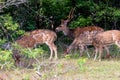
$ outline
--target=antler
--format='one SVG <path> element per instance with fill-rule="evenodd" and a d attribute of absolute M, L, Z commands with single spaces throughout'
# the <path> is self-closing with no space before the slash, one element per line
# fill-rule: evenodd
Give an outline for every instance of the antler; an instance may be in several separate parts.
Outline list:
<path fill-rule="evenodd" d="M 74 17 L 74 13 L 75 7 L 71 9 L 68 16 L 67 20 L 68 22 Z"/>

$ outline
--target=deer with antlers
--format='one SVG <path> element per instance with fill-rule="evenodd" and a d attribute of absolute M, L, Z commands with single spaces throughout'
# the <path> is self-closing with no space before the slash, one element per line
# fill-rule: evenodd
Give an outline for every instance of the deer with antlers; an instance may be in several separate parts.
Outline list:
<path fill-rule="evenodd" d="M 98 52 L 99 52 L 99 58 L 98 56 L 99 60 L 100 61 L 101 61 L 101 57 L 103 52 L 104 47 L 105 48 L 107 52 L 107 54 L 108 58 L 110 55 L 109 50 L 107 46 L 110 45 L 114 44 L 118 46 L 119 48 L 120 46 L 120 31 L 118 30 L 110 30 L 103 32 L 96 34 L 96 35 L 93 39 L 93 44 L 95 48 L 95 55 L 94 60 L 96 60 Z"/>
<path fill-rule="evenodd" d="M 56 31 L 63 31 L 64 35 L 65 35 L 71 38 L 72 40 L 73 38 L 73 40 L 72 44 L 68 47 L 65 53 L 65 54 L 69 53 L 69 52 L 71 49 L 76 47 L 79 46 L 80 50 L 81 57 L 83 54 L 83 52 L 86 47 L 86 45 L 91 45 L 92 43 L 92 39 L 94 35 L 97 35 L 95 34 L 105 31 L 103 29 L 97 26 L 90 26 L 84 27 L 82 28 L 78 27 L 74 29 L 72 29 L 72 30 L 67 27 L 68 22 L 73 18 L 74 7 L 73 10 L 72 8 L 70 12 L 67 20 L 61 20 L 61 22 L 60 26 L 56 28 Z M 88 55 L 89 57 L 89 54 Z"/>
<path fill-rule="evenodd" d="M 67 36 L 71 39 L 73 40 L 74 39 L 76 35 L 74 35 L 74 31 L 77 31 L 74 29 L 69 29 L 67 26 L 68 22 L 70 22 L 73 17 L 73 15 L 75 8 L 72 8 L 70 12 L 69 11 L 69 15 L 67 19 L 65 20 L 61 20 L 61 24 L 56 28 L 56 32 L 58 32 L 62 31 L 63 32 L 65 36 Z"/>

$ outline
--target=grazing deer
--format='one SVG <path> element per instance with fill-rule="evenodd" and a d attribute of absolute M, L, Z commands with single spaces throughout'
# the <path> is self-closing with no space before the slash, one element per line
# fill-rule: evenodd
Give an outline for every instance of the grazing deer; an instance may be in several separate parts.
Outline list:
<path fill-rule="evenodd" d="M 48 48 L 49 47 L 51 52 L 49 60 L 50 59 L 52 59 L 53 53 L 54 51 L 55 55 L 55 59 L 57 59 L 57 48 L 55 44 L 54 43 L 57 38 L 57 36 L 55 32 L 48 30 L 42 29 L 38 29 L 40 30 L 35 30 L 28 33 L 27 34 L 27 35 L 22 36 L 20 39 L 16 40 L 16 43 L 23 47 L 24 48 L 33 48 L 38 44 L 44 44 L 44 42 L 47 46 L 48 44 Z"/>
<path fill-rule="evenodd" d="M 86 43 L 92 44 L 93 43 L 89 40 L 91 39 L 87 38 L 86 39 L 91 42 L 87 42 L 88 41 L 85 42 L 84 40 L 84 47 L 82 43 L 82 46 L 79 44 L 76 43 L 80 42 L 78 41 L 84 38 L 84 37 L 88 37 L 86 36 L 89 35 L 93 36 L 98 33 L 104 31 L 102 28 L 95 26 L 90 26 L 82 28 L 78 27 L 74 29 L 69 29 L 67 26 L 68 23 L 73 17 L 74 8 L 72 9 L 71 10 L 67 19 L 68 20 L 61 20 L 61 23 L 56 29 L 57 32 L 62 31 L 63 31 L 64 35 L 68 36 L 70 39 L 74 40 L 72 44 L 68 47 L 65 53 L 65 54 L 69 53 L 70 49 L 75 48 L 73 47 L 78 47 L 78 45 L 81 50 L 80 52 L 82 57 L 82 54 L 85 48 L 87 48 L 86 45 Z M 88 55 L 90 58 L 89 54 Z M 87 32 L 88 34 L 86 34 Z M 80 34 L 81 36 L 79 36 Z M 84 36 L 82 36 L 83 34 Z"/>
<path fill-rule="evenodd" d="M 119 48 L 120 46 L 120 31 L 118 30 L 110 30 L 100 33 L 98 33 L 93 39 L 93 44 L 95 47 L 95 55 L 94 60 L 96 60 L 97 54 L 99 51 L 99 61 L 101 61 L 101 57 L 103 50 L 104 47 L 107 51 L 107 55 L 109 56 L 110 55 L 109 50 L 107 47 L 109 45 L 116 44 Z"/>
<path fill-rule="evenodd" d="M 81 48 L 81 52 L 80 52 L 82 57 L 83 53 L 83 52 L 86 46 L 88 45 L 92 45 L 93 38 L 95 35 L 104 31 L 102 28 L 95 26 L 89 26 L 87 27 L 81 28 L 77 28 L 77 32 L 76 30 L 77 33 L 75 34 L 78 34 L 75 38 L 71 44 L 67 49 L 65 53 L 66 54 L 68 54 L 70 50 L 77 46 L 79 46 L 80 50 Z"/>

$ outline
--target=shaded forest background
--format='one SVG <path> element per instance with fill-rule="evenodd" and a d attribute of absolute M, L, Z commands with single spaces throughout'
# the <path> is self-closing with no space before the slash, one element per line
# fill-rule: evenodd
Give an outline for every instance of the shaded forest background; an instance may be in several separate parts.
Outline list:
<path fill-rule="evenodd" d="M 61 20 L 62 19 L 66 19 L 71 9 L 71 8 L 75 7 L 74 17 L 68 26 L 71 28 L 79 27 L 83 27 L 93 25 L 99 26 L 105 29 L 105 30 L 114 29 L 120 29 L 120 6 L 120 1 L 118 0 L 0 0 L 0 40 L 1 38 L 0 42 L 1 44 L 3 40 L 8 41 L 12 41 L 17 38 L 21 35 L 25 33 L 27 31 L 29 31 L 37 29 L 46 29 L 55 30 L 56 27 L 60 24 Z M 52 25 L 53 23 L 53 27 Z"/>

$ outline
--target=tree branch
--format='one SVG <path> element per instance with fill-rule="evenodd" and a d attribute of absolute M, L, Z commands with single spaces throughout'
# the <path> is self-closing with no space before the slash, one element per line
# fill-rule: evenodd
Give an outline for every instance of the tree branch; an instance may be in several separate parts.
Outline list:
<path fill-rule="evenodd" d="M 0 2 L 0 12 L 4 12 L 3 11 L 4 8 L 8 8 L 10 6 L 14 6 L 12 5 L 19 6 L 21 4 L 23 4 L 29 1 L 25 0 L 8 0 L 5 2 Z"/>

